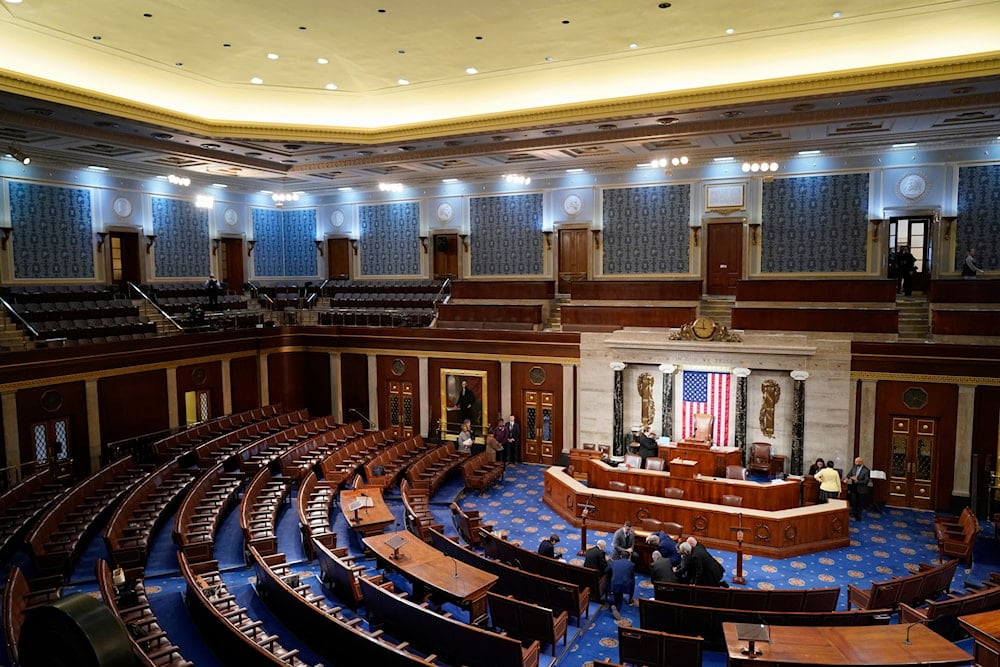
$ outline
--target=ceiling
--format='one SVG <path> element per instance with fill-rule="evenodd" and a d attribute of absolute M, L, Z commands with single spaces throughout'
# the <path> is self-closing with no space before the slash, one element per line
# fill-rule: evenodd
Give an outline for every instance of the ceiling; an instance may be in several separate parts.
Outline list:
<path fill-rule="evenodd" d="M 346 186 L 373 189 L 381 179 L 425 186 L 449 177 L 484 182 L 514 171 L 536 177 L 575 168 L 618 173 L 658 157 L 686 154 L 692 170 L 716 157 L 784 160 L 805 149 L 849 157 L 889 150 L 894 143 L 917 142 L 922 149 L 952 149 L 995 144 L 1000 133 L 1000 1 L 843 0 L 838 2 L 685 0 L 561 1 L 391 0 L 310 2 L 119 0 L 67 3 L 0 0 L 0 148 L 13 145 L 42 166 L 104 166 L 116 173 L 142 177 L 178 172 L 199 183 L 223 183 L 237 191 L 279 188 L 318 192 Z"/>

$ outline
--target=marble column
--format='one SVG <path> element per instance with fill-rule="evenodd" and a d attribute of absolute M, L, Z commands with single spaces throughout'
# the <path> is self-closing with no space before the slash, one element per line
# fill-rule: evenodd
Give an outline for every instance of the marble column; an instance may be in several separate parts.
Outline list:
<path fill-rule="evenodd" d="M 794 380 L 793 399 L 793 422 L 791 452 L 791 459 L 789 467 L 790 474 L 797 475 L 803 475 L 803 459 L 805 416 L 805 401 L 804 384 L 809 375 L 807 371 L 797 370 L 791 372 L 790 376 Z"/>
<path fill-rule="evenodd" d="M 747 368 L 734 368 L 732 372 L 737 379 L 736 386 L 736 407 L 734 437 L 734 446 L 740 450 L 742 460 L 746 462 L 747 422 L 747 405 L 748 397 L 747 393 L 748 383 L 748 377 L 751 373 L 751 370 Z"/>
<path fill-rule="evenodd" d="M 623 415 L 624 407 L 623 384 L 623 374 L 626 364 L 622 362 L 611 362 L 610 367 L 614 372 L 613 417 L 613 425 L 612 452 L 614 456 L 624 456 L 626 447 L 626 443 L 624 435 L 624 419 Z"/>
<path fill-rule="evenodd" d="M 673 364 L 662 364 L 657 367 L 662 372 L 661 422 L 661 435 L 666 436 L 673 440 L 674 375 L 678 367 Z"/>

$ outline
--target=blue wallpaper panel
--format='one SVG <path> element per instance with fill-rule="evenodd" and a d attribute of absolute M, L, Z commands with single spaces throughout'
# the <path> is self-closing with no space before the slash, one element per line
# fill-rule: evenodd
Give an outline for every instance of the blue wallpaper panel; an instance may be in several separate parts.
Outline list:
<path fill-rule="evenodd" d="M 661 186 L 613 189 L 605 190 L 603 194 L 603 255 L 604 273 L 609 275 L 683 273 L 689 272 L 689 239 L 691 186 L 687 184 Z"/>
<path fill-rule="evenodd" d="M 159 197 L 152 197 L 152 231 L 157 237 L 153 247 L 157 277 L 187 278 L 208 276 L 210 270 L 209 245 L 209 210 L 196 208 L 192 201 Z"/>
<path fill-rule="evenodd" d="M 91 192 L 86 189 L 58 187 L 10 181 L 8 187 L 13 233 L 11 239 L 15 279 L 95 279 L 92 224 Z"/>
<path fill-rule="evenodd" d="M 291 277 L 312 277 L 318 275 L 316 239 L 317 215 L 316 209 L 282 210 L 283 252 L 285 275 Z"/>
<path fill-rule="evenodd" d="M 990 165 L 959 168 L 957 223 L 955 234 L 956 246 L 955 266 L 960 269 L 969 248 L 975 247 L 977 264 L 981 268 L 991 271 L 1000 270 L 1000 165 Z"/>
<path fill-rule="evenodd" d="M 869 173 L 776 179 L 763 183 L 761 238 L 761 273 L 814 273 L 865 272 L 867 262 L 867 248 L 869 188 Z"/>
<path fill-rule="evenodd" d="M 253 251 L 254 273 L 256 277 L 284 277 L 281 223 L 282 211 L 274 209 L 263 209 L 253 208 L 251 212 L 253 233 L 255 244 Z"/>
<path fill-rule="evenodd" d="M 419 214 L 419 204 L 414 201 L 387 204 L 363 206 L 359 208 L 359 221 L 361 252 L 360 274 L 368 276 L 391 275 L 418 275 L 420 271 Z"/>
<path fill-rule="evenodd" d="M 471 198 L 470 203 L 470 246 L 472 275 L 540 275 L 543 271 L 542 229 L 543 213 L 543 200 L 541 192 L 528 194 Z"/>

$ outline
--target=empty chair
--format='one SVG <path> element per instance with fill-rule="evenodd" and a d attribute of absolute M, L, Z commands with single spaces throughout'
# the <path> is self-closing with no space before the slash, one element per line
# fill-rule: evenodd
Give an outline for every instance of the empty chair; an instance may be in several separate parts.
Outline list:
<path fill-rule="evenodd" d="M 746 480 L 746 469 L 740 465 L 728 465 L 726 468 L 726 479 L 733 479 Z"/>
<path fill-rule="evenodd" d="M 665 470 L 665 460 L 660 457 L 649 457 L 646 461 L 646 469 L 650 470 L 654 470 L 661 471 Z"/>
<path fill-rule="evenodd" d="M 665 498 L 679 499 L 683 498 L 684 494 L 684 490 L 682 488 L 672 487 L 668 487 L 664 489 L 663 494 Z"/>
<path fill-rule="evenodd" d="M 742 506 L 743 498 L 744 497 L 740 496 L 729 494 L 727 494 L 722 496 L 722 504 L 727 506 L 731 506 L 738 507 Z"/>
<path fill-rule="evenodd" d="M 671 521 L 664 521 L 662 531 L 676 539 L 683 535 L 684 530 L 683 526 L 679 523 Z"/>
<path fill-rule="evenodd" d="M 640 531 L 657 532 L 663 530 L 663 522 L 657 519 L 649 517 L 641 518 L 640 527 Z"/>
<path fill-rule="evenodd" d="M 615 480 L 608 481 L 608 486 L 609 490 L 619 491 L 623 492 L 627 491 L 628 486 L 626 483 Z"/>
<path fill-rule="evenodd" d="M 638 485 L 628 485 L 627 489 L 629 493 L 644 495 L 647 493 L 645 487 Z"/>
<path fill-rule="evenodd" d="M 693 416 L 694 428 L 694 433 L 681 441 L 686 445 L 701 446 L 710 447 L 713 443 L 713 433 L 715 416 L 707 413 L 697 413 Z"/>
<path fill-rule="evenodd" d="M 749 470 L 759 472 L 770 475 L 771 465 L 771 443 L 754 442 L 751 446 L 750 460 L 748 466 Z"/>
<path fill-rule="evenodd" d="M 637 454 L 626 454 L 624 461 L 625 466 L 631 468 L 642 468 L 642 458 Z"/>

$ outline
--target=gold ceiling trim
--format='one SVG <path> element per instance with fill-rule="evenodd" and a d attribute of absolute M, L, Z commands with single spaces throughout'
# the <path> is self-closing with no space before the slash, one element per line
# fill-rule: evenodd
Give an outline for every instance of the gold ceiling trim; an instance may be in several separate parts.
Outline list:
<path fill-rule="evenodd" d="M 862 91 L 870 89 L 938 83 L 948 81 L 1000 75 L 1000 50 L 971 58 L 943 59 L 885 67 L 844 71 L 820 76 L 796 77 L 660 94 L 602 100 L 597 102 L 529 109 L 508 113 L 482 115 L 371 129 L 329 126 L 321 127 L 290 124 L 265 124 L 207 120 L 73 87 L 61 86 L 8 72 L 0 72 L 0 89 L 37 99 L 68 105 L 197 134 L 245 139 L 361 144 L 369 145 L 484 132 L 507 131 L 517 127 L 590 122 L 647 114 L 680 113 L 690 109 Z"/>
<path fill-rule="evenodd" d="M 967 386 L 1000 386 L 1000 378 L 942 375 L 868 372 L 851 372 L 851 380 L 877 381 L 916 382 L 931 384 L 953 384 Z"/>

